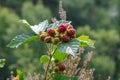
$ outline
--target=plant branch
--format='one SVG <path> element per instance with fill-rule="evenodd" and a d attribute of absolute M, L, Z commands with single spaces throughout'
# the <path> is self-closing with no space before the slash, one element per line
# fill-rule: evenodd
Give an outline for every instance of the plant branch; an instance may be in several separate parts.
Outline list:
<path fill-rule="evenodd" d="M 51 54 L 51 51 L 48 46 L 47 43 L 45 44 L 48 51 L 48 55 Z"/>
<path fill-rule="evenodd" d="M 50 58 L 50 59 L 47 66 L 45 74 L 45 76 L 44 80 L 47 80 L 47 76 L 49 69 L 52 58 L 54 54 L 57 49 L 57 46 L 54 51 L 53 50 L 53 54 L 50 50 L 50 55 L 51 53 Z M 46 46 L 47 46 L 47 45 L 46 44 Z M 48 49 L 49 49 L 49 48 L 48 47 Z"/>

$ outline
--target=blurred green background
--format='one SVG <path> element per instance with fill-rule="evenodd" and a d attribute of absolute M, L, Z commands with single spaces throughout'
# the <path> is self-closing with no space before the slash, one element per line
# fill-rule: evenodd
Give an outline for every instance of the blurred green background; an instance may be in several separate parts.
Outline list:
<path fill-rule="evenodd" d="M 99 77 L 100 79 L 101 80 L 106 80 L 108 76 L 111 76 L 112 80 L 120 80 L 120 0 L 63 0 L 63 6 L 64 8 L 67 12 L 67 20 L 71 20 L 73 25 L 77 30 L 77 36 L 84 34 L 84 35 L 88 35 L 97 42 L 95 42 L 96 49 L 93 49 L 93 54 L 91 62 L 89 64 L 88 68 L 95 68 L 94 76 L 94 80 L 98 80 Z M 21 19 L 25 19 L 32 25 L 37 24 L 41 21 L 47 19 L 50 21 L 52 17 L 57 17 L 55 18 L 59 19 L 58 8 L 59 0 L 0 0 L 0 58 L 6 58 L 6 64 L 4 68 L 0 69 L 0 80 L 6 80 L 10 75 L 10 71 L 15 71 L 16 68 L 20 69 L 25 73 L 29 72 L 33 73 L 34 72 L 38 72 L 43 71 L 41 65 L 39 61 L 39 58 L 41 55 L 46 53 L 46 50 L 44 46 L 41 42 L 35 42 L 21 46 L 20 48 L 14 49 L 7 48 L 6 46 L 12 38 L 18 34 L 24 33 L 28 33 L 31 32 L 18 22 Z"/>

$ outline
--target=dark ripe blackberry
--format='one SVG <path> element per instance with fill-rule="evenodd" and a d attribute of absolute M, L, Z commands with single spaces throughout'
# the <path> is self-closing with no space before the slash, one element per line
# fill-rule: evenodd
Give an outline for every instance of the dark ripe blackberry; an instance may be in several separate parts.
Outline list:
<path fill-rule="evenodd" d="M 65 64 L 59 64 L 58 66 L 58 70 L 61 71 L 62 71 L 66 70 L 66 68 Z"/>

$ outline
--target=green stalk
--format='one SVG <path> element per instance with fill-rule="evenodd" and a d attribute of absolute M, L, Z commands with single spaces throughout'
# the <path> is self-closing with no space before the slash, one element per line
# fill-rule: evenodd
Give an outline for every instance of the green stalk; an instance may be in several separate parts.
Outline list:
<path fill-rule="evenodd" d="M 51 61 L 54 54 L 57 49 L 57 47 L 55 49 L 53 53 L 51 51 L 49 51 L 51 55 L 50 55 L 50 59 L 47 66 L 47 65 L 46 72 L 45 72 L 45 77 L 44 80 L 47 80 L 47 74 L 48 74 L 49 69 Z M 49 50 L 49 48 L 47 47 L 48 49 Z M 47 45 L 46 45 L 47 46 Z"/>

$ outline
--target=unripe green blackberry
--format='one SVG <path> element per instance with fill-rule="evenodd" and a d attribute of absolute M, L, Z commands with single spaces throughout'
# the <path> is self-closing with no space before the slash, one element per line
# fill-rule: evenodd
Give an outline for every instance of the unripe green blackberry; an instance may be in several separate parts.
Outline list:
<path fill-rule="evenodd" d="M 40 35 L 44 32 L 40 31 L 39 34 Z"/>
<path fill-rule="evenodd" d="M 44 40 L 44 42 L 49 43 L 53 42 L 52 41 L 52 38 L 50 36 L 46 36 Z"/>
<path fill-rule="evenodd" d="M 60 37 L 60 33 L 58 31 L 55 36 L 56 37 L 60 38 L 58 37 Z"/>
<path fill-rule="evenodd" d="M 43 33 L 40 35 L 40 38 L 43 42 L 44 40 L 46 36 L 47 35 Z"/>
<path fill-rule="evenodd" d="M 54 45 L 55 44 L 58 44 L 60 41 L 61 40 L 57 37 L 56 36 L 53 40 Z"/>

